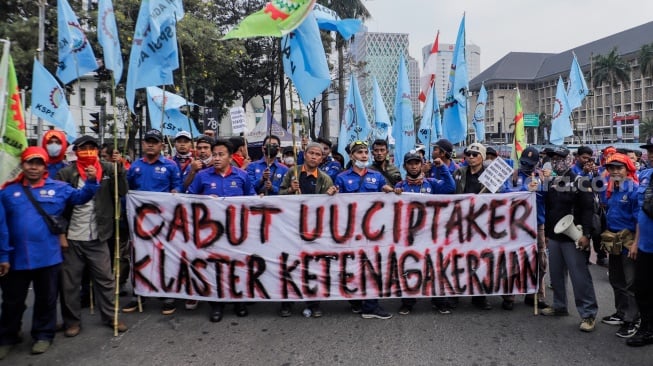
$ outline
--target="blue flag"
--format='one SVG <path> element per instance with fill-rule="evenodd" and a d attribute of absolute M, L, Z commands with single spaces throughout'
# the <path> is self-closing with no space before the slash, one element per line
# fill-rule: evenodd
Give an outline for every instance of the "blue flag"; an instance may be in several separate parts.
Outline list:
<path fill-rule="evenodd" d="M 129 108 L 133 113 L 135 102 L 135 90 L 149 86 L 173 84 L 173 71 L 179 67 L 176 28 L 176 21 L 183 17 L 183 8 L 180 0 L 143 0 L 139 12 L 131 49 L 126 89 L 126 98 Z M 157 14 L 152 18 L 150 14 Z"/>
<path fill-rule="evenodd" d="M 181 112 L 180 107 L 188 105 L 191 106 L 195 104 L 189 103 L 182 97 L 173 93 L 165 92 L 161 89 L 157 87 L 147 87 L 148 112 L 152 126 L 161 126 L 162 134 L 175 136 L 177 132 L 184 131 L 189 131 L 194 136 L 198 136 L 200 133 L 190 117 Z"/>
<path fill-rule="evenodd" d="M 420 125 L 418 132 L 418 137 L 423 144 L 427 146 L 425 152 L 425 156 L 430 162 L 431 158 L 431 151 L 430 144 L 438 140 L 442 137 L 442 130 L 440 110 L 437 92 L 437 88 L 435 84 L 432 84 L 429 89 L 427 95 Z"/>
<path fill-rule="evenodd" d="M 341 124 L 338 142 L 338 152 L 342 154 L 345 159 L 345 166 L 349 160 L 349 154 L 346 154 L 345 147 L 355 141 L 369 141 L 371 130 L 365 111 L 363 102 L 356 79 L 352 73 L 350 80 L 350 85 L 345 104 L 345 110 L 344 117 Z"/>
<path fill-rule="evenodd" d="M 99 67 L 96 60 L 91 46 L 84 32 L 67 0 L 58 0 L 57 5 L 58 13 L 57 17 L 58 23 L 58 60 L 59 62 L 56 75 L 65 85 L 87 73 L 95 70 Z"/>
<path fill-rule="evenodd" d="M 564 138 L 568 136 L 572 136 L 573 132 L 570 120 L 571 109 L 568 102 L 562 77 L 559 77 L 554 104 L 551 125 L 550 142 L 556 145 L 560 145 L 564 144 Z"/>
<path fill-rule="evenodd" d="M 465 57 L 465 17 L 464 15 L 459 28 L 450 71 L 448 89 L 444 105 L 443 122 L 444 126 L 443 137 L 453 143 L 458 143 L 465 140 L 467 136 L 467 113 L 466 111 L 468 83 L 468 76 Z"/>
<path fill-rule="evenodd" d="M 98 16 L 97 29 L 98 43 L 102 46 L 104 55 L 103 59 L 105 68 L 113 71 L 115 85 L 117 86 L 122 76 L 123 68 L 123 61 L 121 53 L 120 42 L 118 36 L 115 16 L 111 0 L 99 0 L 98 7 Z"/>
<path fill-rule="evenodd" d="M 316 20 L 314 14 L 310 14 L 300 26 L 281 39 L 284 71 L 293 82 L 302 101 L 306 104 L 322 93 L 330 84 L 330 74 L 325 53 Z"/>
<path fill-rule="evenodd" d="M 49 122 L 65 132 L 69 141 L 74 141 L 77 137 L 76 126 L 65 97 L 65 91 L 51 74 L 45 68 L 42 64 L 35 59 L 34 61 L 32 81 L 32 102 L 31 110 L 32 114 Z"/>
<path fill-rule="evenodd" d="M 475 129 L 477 142 L 483 142 L 485 139 L 485 115 L 487 99 L 488 95 L 483 83 L 477 99 L 477 100 L 472 123 Z"/>
<path fill-rule="evenodd" d="M 385 104 L 384 104 L 376 78 L 374 76 L 373 81 L 373 107 L 374 111 L 373 116 L 374 117 L 373 124 L 374 128 L 373 133 L 372 140 L 379 139 L 385 140 L 388 138 L 389 130 L 391 126 L 390 120 Z"/>
<path fill-rule="evenodd" d="M 567 93 L 567 98 L 569 102 L 569 106 L 571 110 L 581 106 L 583 100 L 589 92 L 583 73 L 578 62 L 575 53 L 574 55 L 569 76 L 569 85 Z"/>
<path fill-rule="evenodd" d="M 403 53 L 400 58 L 399 66 L 397 88 L 394 109 L 394 121 L 392 134 L 395 141 L 395 158 L 394 162 L 397 167 L 404 177 L 406 172 L 403 166 L 403 158 L 405 154 L 415 148 L 416 138 L 414 127 L 414 119 L 411 98 L 411 91 L 404 57 Z"/>
<path fill-rule="evenodd" d="M 322 5 L 316 3 L 313 9 L 313 13 L 316 17 L 319 29 L 329 31 L 336 31 L 341 35 L 343 39 L 348 40 L 356 33 L 358 32 L 362 24 L 361 19 L 341 19 L 336 12 Z"/>

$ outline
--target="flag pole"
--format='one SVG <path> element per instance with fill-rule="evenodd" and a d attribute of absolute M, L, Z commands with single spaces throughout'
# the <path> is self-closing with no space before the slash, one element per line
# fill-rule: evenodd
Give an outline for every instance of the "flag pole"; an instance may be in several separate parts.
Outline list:
<path fill-rule="evenodd" d="M 183 51 L 179 37 L 176 37 L 178 46 L 178 50 L 180 57 L 180 64 L 182 80 L 182 86 L 184 90 L 184 94 L 186 103 L 186 114 L 188 122 L 189 127 L 189 131 L 191 138 L 191 143 L 193 140 L 193 131 L 192 124 L 190 116 L 190 107 L 188 99 L 190 98 L 188 91 L 185 69 Z M 175 28 L 176 30 L 177 19 L 175 11 Z"/>
<path fill-rule="evenodd" d="M 291 120 L 291 128 L 292 142 L 293 156 L 295 160 L 294 170 L 295 178 L 299 181 L 298 171 L 296 143 L 295 132 L 294 114 L 293 93 L 292 80 L 289 80 L 289 85 L 288 83 L 289 89 L 290 100 Z M 295 194 L 299 194 L 299 191 L 295 191 Z M 301 98 L 300 100 L 300 106 L 301 104 Z"/>
<path fill-rule="evenodd" d="M 119 304 L 120 282 L 120 232 L 119 228 L 120 222 L 120 214 L 121 210 L 119 197 L 118 182 L 119 178 L 118 171 L 118 162 L 112 159 L 113 163 L 114 175 L 114 234 L 115 239 L 114 246 L 114 274 L 115 278 L 114 305 L 114 336 L 118 336 L 118 324 Z M 115 93 L 115 77 L 112 69 L 111 81 L 112 103 L 112 109 L 114 118 L 118 115 L 116 114 Z M 114 151 L 118 150 L 117 126 L 117 118 L 113 124 L 113 142 L 114 140 L 112 155 Z"/>

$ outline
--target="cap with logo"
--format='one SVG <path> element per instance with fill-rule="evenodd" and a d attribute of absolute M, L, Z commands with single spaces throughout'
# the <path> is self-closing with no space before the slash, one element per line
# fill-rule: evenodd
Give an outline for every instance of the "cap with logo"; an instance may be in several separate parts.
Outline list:
<path fill-rule="evenodd" d="M 158 142 L 162 142 L 163 140 L 163 136 L 160 130 L 152 129 L 146 132 L 144 136 L 144 140 L 155 140 Z"/>
<path fill-rule="evenodd" d="M 350 154 L 353 154 L 358 151 L 363 149 L 367 150 L 368 148 L 368 146 L 366 142 L 364 141 L 353 141 L 353 142 L 349 144 L 349 148 Z"/>
<path fill-rule="evenodd" d="M 191 135 L 188 131 L 179 131 L 175 136 L 175 140 L 179 139 L 180 138 L 185 138 L 189 140 L 189 141 L 192 140 Z"/>
<path fill-rule="evenodd" d="M 520 159 L 520 164 L 530 165 L 531 166 L 535 166 L 539 161 L 539 152 L 536 148 L 532 147 L 527 147 L 522 153 Z"/>

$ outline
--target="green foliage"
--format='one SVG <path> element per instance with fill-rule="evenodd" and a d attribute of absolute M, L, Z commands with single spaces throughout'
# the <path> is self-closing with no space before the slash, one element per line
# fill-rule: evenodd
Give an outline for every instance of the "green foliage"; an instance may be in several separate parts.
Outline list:
<path fill-rule="evenodd" d="M 653 43 L 650 44 L 647 44 L 642 46 L 639 53 L 638 60 L 642 76 L 644 79 L 646 76 L 653 77 Z"/>
<path fill-rule="evenodd" d="M 608 55 L 596 55 L 594 58 L 594 75 L 593 86 L 596 88 L 606 83 L 613 88 L 618 86 L 619 82 L 626 84 L 630 82 L 630 66 L 619 54 L 615 46 Z"/>

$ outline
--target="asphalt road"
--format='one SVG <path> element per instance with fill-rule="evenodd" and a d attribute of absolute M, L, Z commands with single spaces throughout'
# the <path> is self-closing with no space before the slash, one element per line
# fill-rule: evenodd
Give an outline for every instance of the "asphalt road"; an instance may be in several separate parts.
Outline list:
<path fill-rule="evenodd" d="M 325 317 L 319 318 L 303 318 L 301 304 L 295 304 L 292 318 L 280 318 L 276 313 L 280 304 L 261 302 L 250 306 L 250 316 L 237 318 L 229 305 L 221 323 L 209 323 L 208 318 L 209 305 L 204 303 L 195 311 L 186 311 L 178 300 L 177 312 L 170 316 L 160 315 L 160 302 L 150 299 L 143 313 L 125 314 L 121 317 L 131 328 L 126 333 L 114 338 L 111 329 L 101 326 L 99 315 L 91 315 L 85 309 L 82 332 L 76 338 L 66 338 L 59 332 L 49 351 L 41 355 L 29 355 L 30 341 L 15 346 L 3 363 L 9 365 L 261 365 L 269 366 L 304 365 L 624 365 L 653 365 L 653 346 L 636 349 L 625 346 L 624 341 L 614 335 L 618 327 L 598 323 L 594 333 L 584 333 L 578 330 L 579 318 L 570 295 L 570 316 L 555 318 L 533 315 L 532 308 L 524 305 L 520 295 L 513 311 L 501 310 L 501 297 L 490 297 L 494 310 L 482 311 L 471 306 L 469 300 L 463 299 L 452 315 L 435 314 L 428 300 L 420 300 L 412 314 L 405 316 L 397 315 L 399 300 L 384 300 L 381 304 L 396 315 L 390 320 L 365 320 L 351 313 L 346 302 L 324 302 Z M 599 302 L 599 318 L 614 312 L 612 291 L 607 278 L 607 268 L 592 265 L 591 269 Z M 31 314 L 31 299 L 24 318 L 24 331 L 28 339 Z M 122 297 L 123 304 L 130 299 Z"/>

